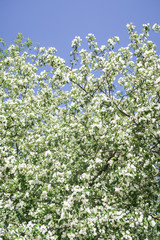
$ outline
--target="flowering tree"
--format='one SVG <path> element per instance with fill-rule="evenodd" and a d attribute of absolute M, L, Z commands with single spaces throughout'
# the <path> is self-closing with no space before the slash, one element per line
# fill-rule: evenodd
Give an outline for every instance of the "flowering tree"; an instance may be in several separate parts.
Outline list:
<path fill-rule="evenodd" d="M 126 47 L 121 47 L 116 52 L 114 45 L 120 41 L 118 37 L 110 38 L 107 45 L 98 46 L 93 33 L 87 36 L 89 50 L 79 49 L 81 42 L 80 37 L 76 37 L 72 42 L 71 67 L 66 66 L 64 60 L 56 56 L 56 48 L 33 47 L 30 39 L 24 40 L 22 34 L 18 34 L 15 44 L 8 47 L 3 46 L 0 51 L 0 98 L 0 218 L 0 239 L 82 239 L 86 240 L 97 239 L 138 239 L 153 239 L 158 240 L 160 236 L 160 206 L 159 197 L 160 137 L 160 58 L 156 52 L 156 46 L 149 38 L 150 24 L 144 24 L 140 35 L 135 31 L 133 23 L 127 26 L 131 43 Z M 156 32 L 160 31 L 160 27 L 156 24 L 151 28 Z M 1 38 L 1 44 L 6 44 Z M 120 85 L 116 88 L 116 83 Z"/>

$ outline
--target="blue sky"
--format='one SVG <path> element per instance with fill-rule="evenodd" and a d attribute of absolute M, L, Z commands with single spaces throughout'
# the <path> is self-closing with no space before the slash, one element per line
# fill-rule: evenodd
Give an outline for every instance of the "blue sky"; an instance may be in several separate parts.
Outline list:
<path fill-rule="evenodd" d="M 58 50 L 57 54 L 65 59 L 69 63 L 71 47 L 71 42 L 75 36 L 80 36 L 84 41 L 89 32 L 95 34 L 98 44 L 106 44 L 109 37 L 118 36 L 120 37 L 120 45 L 125 47 L 128 43 L 128 33 L 125 24 L 132 22 L 137 26 L 137 30 L 140 30 L 143 23 L 160 24 L 160 0 L 26 0 L 28 1 L 20 0 L 1 0 L 0 29 L 0 36 L 9 44 L 13 43 L 13 42 L 16 37 L 18 32 L 22 32 L 25 38 L 30 38 L 34 43 L 39 42 L 41 46 L 49 47 L 50 46 L 54 47 Z M 152 40 L 156 42 L 159 50 L 160 48 L 160 34 L 153 34 Z"/>

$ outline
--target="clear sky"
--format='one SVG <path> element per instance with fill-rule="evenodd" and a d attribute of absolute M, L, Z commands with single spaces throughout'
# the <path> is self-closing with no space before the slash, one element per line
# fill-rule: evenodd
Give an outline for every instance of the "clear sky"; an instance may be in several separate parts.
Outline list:
<path fill-rule="evenodd" d="M 95 34 L 98 44 L 106 44 L 109 37 L 118 36 L 120 37 L 120 46 L 126 46 L 129 41 L 128 38 L 128 33 L 125 24 L 132 22 L 137 26 L 137 30 L 140 30 L 143 23 L 160 24 L 160 0 L 0 0 L 1 11 L 0 18 L 0 36 L 9 44 L 13 43 L 13 42 L 16 37 L 18 32 L 22 32 L 25 38 L 30 38 L 34 43 L 39 42 L 41 46 L 49 47 L 50 46 L 54 47 L 58 50 L 57 54 L 69 62 L 71 47 L 71 42 L 75 36 L 80 36 L 85 42 L 85 36 L 89 33 Z M 160 35 L 153 34 L 153 39 L 157 44 L 160 50 Z"/>

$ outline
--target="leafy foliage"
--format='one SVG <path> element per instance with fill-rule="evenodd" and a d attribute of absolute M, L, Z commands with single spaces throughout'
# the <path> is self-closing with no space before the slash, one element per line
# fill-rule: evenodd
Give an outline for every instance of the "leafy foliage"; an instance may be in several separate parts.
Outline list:
<path fill-rule="evenodd" d="M 51 47 L 47 49 L 39 46 L 34 48 L 30 39 L 24 40 L 23 35 L 19 33 L 15 43 L 5 48 L 5 42 L 0 39 L 3 45 L 0 51 L 0 162 L 0 239 L 98 239 L 142 239 L 153 239 L 158 240 L 160 236 L 160 205 L 159 199 L 160 135 L 160 58 L 157 54 L 155 45 L 149 38 L 150 24 L 144 24 L 140 35 L 134 30 L 134 24 L 127 24 L 131 43 L 126 47 L 121 47 L 116 51 L 113 46 L 120 41 L 118 37 L 110 38 L 107 45 L 99 47 L 93 34 L 87 36 L 89 50 L 79 49 L 82 41 L 79 36 L 72 41 L 71 67 L 67 66 L 62 58 L 56 56 L 56 49 Z M 151 28 L 156 32 L 160 31 L 160 27 L 156 24 Z M 120 87 L 116 86 L 117 80 Z"/>

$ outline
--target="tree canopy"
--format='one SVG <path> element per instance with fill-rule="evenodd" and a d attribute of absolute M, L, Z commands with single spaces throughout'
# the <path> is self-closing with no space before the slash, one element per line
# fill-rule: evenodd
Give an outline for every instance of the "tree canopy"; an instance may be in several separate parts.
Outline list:
<path fill-rule="evenodd" d="M 89 48 L 85 49 L 81 48 L 82 39 L 76 36 L 72 43 L 71 60 L 71 65 L 67 66 L 64 60 L 56 55 L 56 49 L 52 47 L 46 48 L 33 45 L 30 39 L 24 39 L 20 32 L 13 45 L 6 47 L 3 39 L 1 39 L 2 46 L 0 50 L 0 188 L 0 239 L 49 239 L 57 239 L 112 240 L 125 239 L 158 240 L 160 236 L 160 209 L 159 192 L 160 145 L 160 57 L 157 52 L 156 44 L 149 39 L 150 24 L 144 24 L 140 33 L 135 32 L 135 27 L 132 23 L 127 25 L 130 42 L 127 47 L 118 47 L 119 37 L 114 37 L 109 39 L 106 45 L 99 46 L 93 34 L 86 36 Z M 160 31 L 160 26 L 156 24 L 151 28 L 156 32 Z"/>

